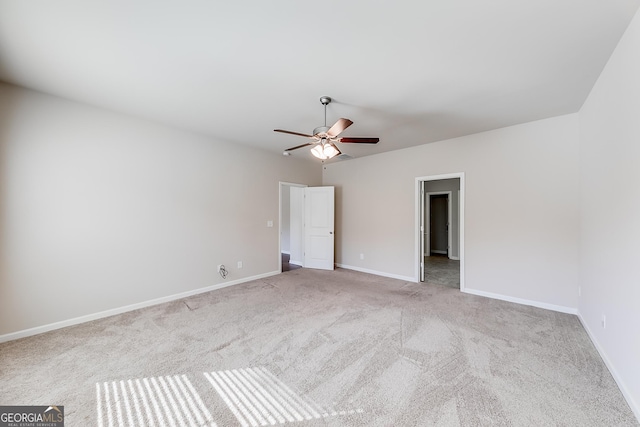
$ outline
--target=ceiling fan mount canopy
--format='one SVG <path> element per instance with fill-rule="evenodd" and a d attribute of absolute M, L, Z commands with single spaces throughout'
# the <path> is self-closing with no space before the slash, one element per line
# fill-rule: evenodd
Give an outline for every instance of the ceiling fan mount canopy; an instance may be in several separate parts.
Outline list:
<path fill-rule="evenodd" d="M 328 96 L 323 96 L 320 98 L 320 102 L 325 106 L 332 102 L 332 98 Z"/>
<path fill-rule="evenodd" d="M 286 149 L 283 153 L 286 156 L 290 156 L 292 151 L 309 146 L 315 146 L 310 150 L 314 156 L 323 160 L 332 158 L 342 153 L 334 143 L 354 143 L 375 144 L 379 142 L 379 138 L 343 137 L 338 137 L 341 133 L 354 123 L 350 120 L 345 118 L 341 118 L 331 127 L 327 126 L 326 121 L 326 106 L 332 102 L 332 98 L 328 96 L 321 96 L 320 101 L 324 107 L 325 115 L 324 126 L 316 127 L 311 135 L 279 129 L 273 131 L 283 133 L 310 138 L 310 142 Z"/>

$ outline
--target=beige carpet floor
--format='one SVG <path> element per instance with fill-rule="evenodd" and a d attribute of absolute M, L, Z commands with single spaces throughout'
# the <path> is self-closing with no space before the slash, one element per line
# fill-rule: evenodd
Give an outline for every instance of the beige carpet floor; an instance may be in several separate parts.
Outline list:
<path fill-rule="evenodd" d="M 131 425 L 178 426 L 248 426 L 294 424 L 300 426 L 630 426 L 639 425 L 576 316 L 463 294 L 445 286 L 416 284 L 340 269 L 330 272 L 300 269 L 263 279 L 0 345 L 0 405 L 64 405 L 68 426 L 127 426 Z"/>

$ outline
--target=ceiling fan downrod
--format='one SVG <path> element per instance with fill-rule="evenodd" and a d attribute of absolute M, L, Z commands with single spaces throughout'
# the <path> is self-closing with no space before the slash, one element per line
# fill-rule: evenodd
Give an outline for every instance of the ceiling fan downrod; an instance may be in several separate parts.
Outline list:
<path fill-rule="evenodd" d="M 327 105 L 332 102 L 332 98 L 328 96 L 321 96 L 320 101 L 324 107 L 324 126 L 322 126 L 318 127 L 313 130 L 313 135 L 315 135 L 326 134 L 326 133 L 330 128 L 327 124 Z"/>
<path fill-rule="evenodd" d="M 320 101 L 324 107 L 324 127 L 327 127 L 326 117 L 327 111 L 326 109 L 328 104 L 331 103 L 332 99 L 330 97 L 326 96 L 322 96 L 320 99 Z"/>

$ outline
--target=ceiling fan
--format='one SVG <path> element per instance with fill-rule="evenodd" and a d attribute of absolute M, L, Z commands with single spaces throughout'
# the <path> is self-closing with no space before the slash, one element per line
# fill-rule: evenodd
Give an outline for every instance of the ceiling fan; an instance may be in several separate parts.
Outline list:
<path fill-rule="evenodd" d="M 316 157 L 323 160 L 332 158 L 342 153 L 334 143 L 352 143 L 375 144 L 379 142 L 379 138 L 353 137 L 338 137 L 343 131 L 353 124 L 351 120 L 344 118 L 340 118 L 333 126 L 329 127 L 326 124 L 326 107 L 332 100 L 329 96 L 324 96 L 319 99 L 325 109 L 325 125 L 314 129 L 312 135 L 279 129 L 273 131 L 305 137 L 311 139 L 310 142 L 293 147 L 284 150 L 283 155 L 287 156 L 291 155 L 291 152 L 303 147 L 312 146 L 311 153 Z"/>

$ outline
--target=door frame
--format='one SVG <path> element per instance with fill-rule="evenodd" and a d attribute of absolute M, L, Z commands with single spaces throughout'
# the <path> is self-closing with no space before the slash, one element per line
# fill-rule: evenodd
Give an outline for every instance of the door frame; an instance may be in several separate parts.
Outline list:
<path fill-rule="evenodd" d="M 453 191 L 438 191 L 436 192 L 431 192 L 425 193 L 425 206 L 424 204 L 425 226 L 426 224 L 426 219 L 429 218 L 431 205 L 431 196 L 440 195 L 447 195 L 447 222 L 448 220 L 447 238 L 448 244 L 447 257 L 451 260 L 452 242 L 452 203 Z M 429 239 L 425 239 L 425 256 L 430 256 L 430 239 L 431 235 L 430 220 L 429 222 L 428 229 Z"/>
<path fill-rule="evenodd" d="M 420 260 L 421 254 L 421 239 L 423 239 L 422 232 L 420 228 L 421 222 L 420 218 L 422 213 L 422 208 L 424 199 L 421 190 L 422 187 L 421 182 L 428 181 L 433 181 L 449 179 L 460 179 L 460 187 L 458 204 L 459 212 L 459 245 L 460 275 L 460 291 L 463 292 L 465 288 L 465 207 L 465 172 L 415 177 L 415 225 L 414 229 L 415 243 L 415 254 L 414 258 L 415 262 L 414 277 L 416 283 L 420 283 L 421 264 L 424 260 Z"/>
<path fill-rule="evenodd" d="M 279 181 L 279 200 L 278 207 L 279 211 L 278 228 L 278 251 L 277 255 L 278 261 L 278 271 L 282 272 L 282 234 L 282 201 L 283 190 L 286 188 L 288 192 L 289 187 L 297 187 L 304 188 L 309 186 L 305 184 L 287 182 Z M 302 214 L 304 220 L 304 210 Z"/>

